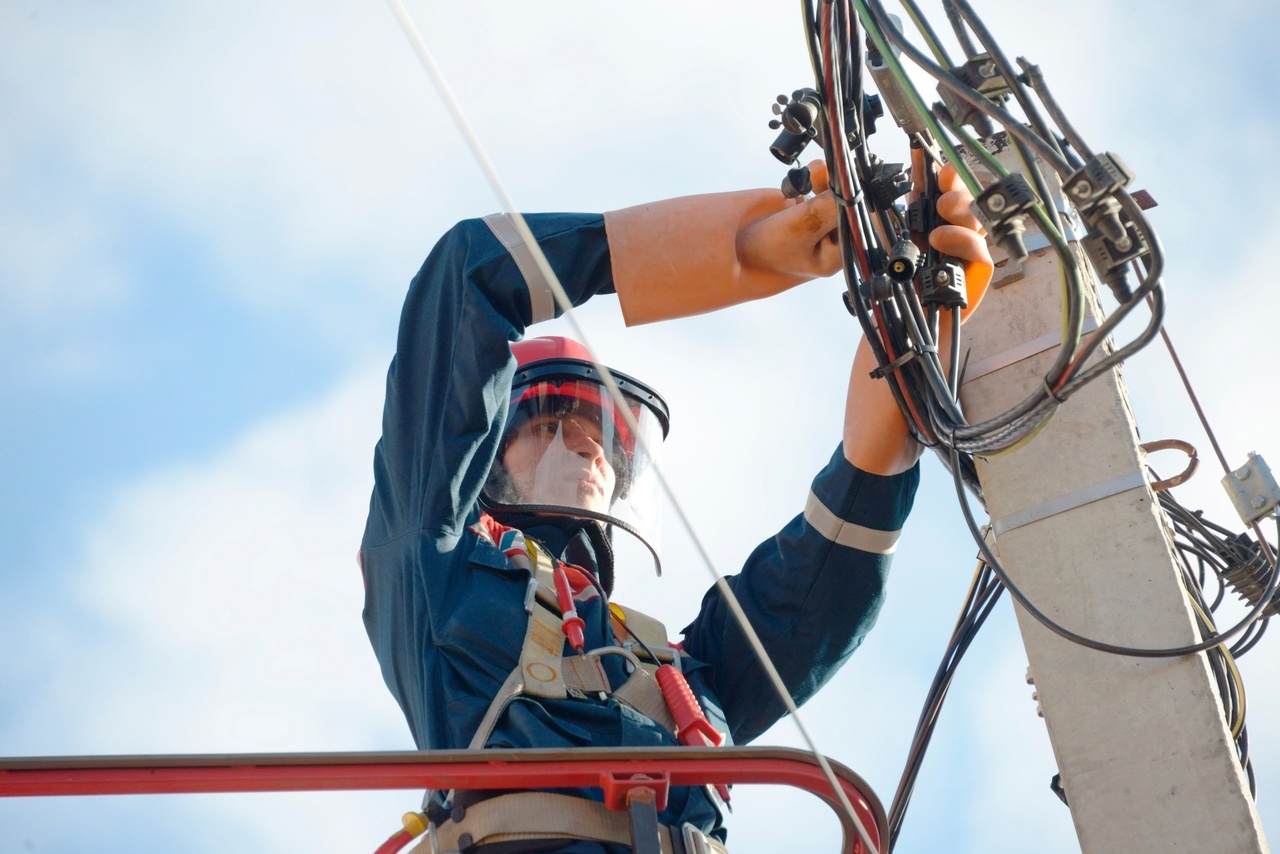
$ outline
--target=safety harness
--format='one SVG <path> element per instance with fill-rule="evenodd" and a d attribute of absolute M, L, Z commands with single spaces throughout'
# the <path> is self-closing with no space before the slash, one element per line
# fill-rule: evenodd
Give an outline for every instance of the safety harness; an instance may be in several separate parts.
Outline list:
<path fill-rule="evenodd" d="M 581 619 L 576 614 L 570 577 L 581 573 L 580 583 L 586 584 L 585 571 L 556 560 L 538 543 L 518 530 L 501 525 L 486 514 L 472 530 L 497 543 L 513 566 L 530 573 L 523 606 L 529 618 L 519 660 L 495 696 L 468 745 L 470 749 L 483 749 L 507 706 L 518 696 L 558 699 L 613 698 L 666 728 L 681 744 L 722 745 L 724 737 L 710 726 L 682 676 L 681 650 L 670 645 L 664 624 L 640 612 L 609 602 L 615 637 L 639 639 L 592 650 L 584 650 Z M 465 852 L 477 846 L 532 840 L 584 840 L 630 845 L 631 834 L 628 816 L 587 799 L 544 792 L 522 792 L 477 799 L 469 805 L 453 791 L 440 801 L 428 791 L 426 811 L 431 820 L 427 834 L 413 854 L 447 854 Z M 687 822 L 682 828 L 658 827 L 662 854 L 725 854 L 724 846 Z M 617 689 L 611 687 L 600 660 L 607 655 L 623 656 L 630 663 L 630 676 Z M 575 651 L 565 656 L 566 641 Z M 727 799 L 727 790 L 720 790 L 719 797 Z"/>

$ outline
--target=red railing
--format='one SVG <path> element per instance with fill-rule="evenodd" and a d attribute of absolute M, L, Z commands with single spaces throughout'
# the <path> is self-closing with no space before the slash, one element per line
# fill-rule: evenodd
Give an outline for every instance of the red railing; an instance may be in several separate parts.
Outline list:
<path fill-rule="evenodd" d="M 616 809 L 627 790 L 639 786 L 664 789 L 668 786 L 732 784 L 779 784 L 807 790 L 832 806 L 843 825 L 843 854 L 866 854 L 866 850 L 813 756 L 793 748 L 742 748 L 554 749 L 370 753 L 258 754 L 27 758 L 0 758 L 0 797 L 91 795 L 402 789 L 467 790 L 600 787 Z M 836 776 L 878 850 L 888 837 L 884 809 L 868 785 L 850 769 L 831 761 Z"/>

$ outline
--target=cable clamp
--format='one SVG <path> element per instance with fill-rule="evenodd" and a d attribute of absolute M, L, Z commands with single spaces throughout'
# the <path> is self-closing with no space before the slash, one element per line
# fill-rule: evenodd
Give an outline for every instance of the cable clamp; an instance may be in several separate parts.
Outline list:
<path fill-rule="evenodd" d="M 1223 478 L 1222 483 L 1241 518 L 1247 524 L 1251 524 L 1267 515 L 1280 504 L 1280 486 L 1263 458 L 1255 452 L 1250 452 L 1245 464 Z"/>

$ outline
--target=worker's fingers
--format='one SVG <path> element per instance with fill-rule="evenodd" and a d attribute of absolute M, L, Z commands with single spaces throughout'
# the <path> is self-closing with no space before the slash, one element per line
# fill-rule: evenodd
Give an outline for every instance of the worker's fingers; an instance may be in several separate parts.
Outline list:
<path fill-rule="evenodd" d="M 970 208 L 973 198 L 967 189 L 962 188 L 944 193 L 938 198 L 937 205 L 938 212 L 941 217 L 951 223 L 971 230 L 977 233 L 985 233 L 979 221 Z"/>
<path fill-rule="evenodd" d="M 938 184 L 941 191 L 945 193 L 957 190 L 967 190 L 966 186 L 960 177 L 954 165 L 949 163 L 942 168 L 938 174 Z"/>
<path fill-rule="evenodd" d="M 941 253 L 958 258 L 964 263 L 968 306 L 962 313 L 962 320 L 974 311 L 990 284 L 994 268 L 985 240 L 973 230 L 959 225 L 940 225 L 930 233 L 930 244 Z"/>
<path fill-rule="evenodd" d="M 820 194 L 826 191 L 829 187 L 829 174 L 825 160 L 814 160 L 808 164 L 813 193 Z"/>
<path fill-rule="evenodd" d="M 836 205 L 830 190 L 765 217 L 743 229 L 738 237 L 738 255 L 742 265 L 780 274 L 808 277 L 832 275 L 839 267 L 839 250 L 827 236 L 836 228 Z"/>

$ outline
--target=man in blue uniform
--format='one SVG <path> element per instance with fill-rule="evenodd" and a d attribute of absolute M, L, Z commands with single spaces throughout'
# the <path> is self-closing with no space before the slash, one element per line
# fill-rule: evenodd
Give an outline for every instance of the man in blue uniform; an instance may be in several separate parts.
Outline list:
<path fill-rule="evenodd" d="M 366 586 L 365 623 L 386 682 L 400 704 L 419 748 L 662 746 L 685 740 L 664 710 L 638 700 L 631 688 L 664 661 L 681 670 L 708 723 L 730 743 L 749 743 L 786 712 L 717 591 L 711 588 L 675 652 L 642 616 L 608 608 L 613 572 L 610 526 L 630 519 L 643 527 L 648 447 L 660 446 L 668 415 L 659 395 L 637 380 L 622 377 L 633 424 L 614 406 L 582 352 L 561 338 L 521 342 L 528 327 L 557 314 L 549 290 L 508 217 L 461 222 L 440 240 L 409 288 L 388 380 L 382 436 L 375 453 L 375 486 L 360 555 Z M 858 646 L 880 608 L 889 561 L 917 486 L 919 453 L 885 384 L 868 376 L 875 363 L 864 342 L 854 361 L 842 442 L 815 480 L 803 512 L 754 551 L 731 585 L 798 704 L 812 696 Z M 773 294 L 840 268 L 830 193 L 794 203 L 775 191 L 762 190 L 672 200 L 603 215 L 549 214 L 528 216 L 530 227 L 574 304 L 616 291 L 629 324 L 687 315 Z M 517 828 L 461 833 L 470 793 L 436 793 L 432 815 L 448 845 L 484 852 L 630 850 L 611 841 L 574 832 L 525 834 L 535 840 L 484 844 L 484 836 Z M 941 250 L 970 262 L 970 305 L 977 305 L 991 266 L 959 183 L 944 172 L 940 213 L 952 223 L 932 235 Z M 724 832 L 713 792 L 678 788 L 659 817 L 664 825 L 723 842 Z M 815 185 L 824 190 L 824 171 L 814 168 Z M 598 801 L 598 790 L 569 793 Z"/>

